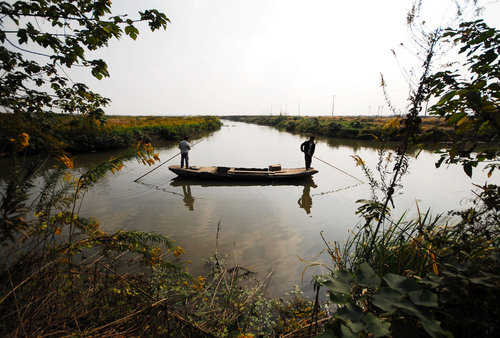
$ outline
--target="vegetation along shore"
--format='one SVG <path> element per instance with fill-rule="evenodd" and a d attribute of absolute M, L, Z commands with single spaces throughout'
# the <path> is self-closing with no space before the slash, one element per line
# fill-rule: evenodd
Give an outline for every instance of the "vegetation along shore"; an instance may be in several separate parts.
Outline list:
<path fill-rule="evenodd" d="M 187 135 L 192 138 L 198 137 L 217 130 L 221 127 L 222 123 L 218 117 L 208 116 L 197 117 L 173 116 L 124 116 L 110 115 L 96 119 L 78 115 L 52 114 L 44 116 L 35 124 L 33 120 L 20 115 L 3 113 L 0 117 L 0 148 L 4 151 L 12 151 L 13 145 L 12 140 L 22 133 L 29 135 L 29 144 L 26 149 L 28 152 L 47 151 L 56 145 L 62 149 L 71 153 L 96 151 L 129 147 L 140 141 L 148 143 L 152 141 L 167 140 L 178 140 Z"/>
<path fill-rule="evenodd" d="M 224 116 L 225 119 L 275 127 L 281 130 L 328 137 L 349 139 L 370 140 L 400 141 L 402 136 L 398 133 L 399 125 L 403 119 L 401 116 L 370 117 L 366 116 L 336 116 L 332 117 L 318 116 L 263 115 L 244 115 L 240 116 Z M 453 128 L 442 118 L 432 116 L 430 117 L 423 117 L 420 126 L 421 132 L 418 136 L 418 142 L 427 142 L 450 141 L 453 136 Z"/>

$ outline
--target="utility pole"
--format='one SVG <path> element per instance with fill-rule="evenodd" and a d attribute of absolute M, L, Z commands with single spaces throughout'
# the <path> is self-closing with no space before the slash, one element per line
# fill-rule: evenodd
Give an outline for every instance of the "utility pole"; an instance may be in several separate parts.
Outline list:
<path fill-rule="evenodd" d="M 332 118 L 334 115 L 334 111 L 335 99 L 335 95 L 332 95 L 333 99 L 332 106 Z"/>

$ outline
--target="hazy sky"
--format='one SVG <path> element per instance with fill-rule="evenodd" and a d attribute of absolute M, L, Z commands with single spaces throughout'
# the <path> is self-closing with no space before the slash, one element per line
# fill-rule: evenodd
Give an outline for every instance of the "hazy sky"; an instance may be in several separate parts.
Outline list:
<path fill-rule="evenodd" d="M 140 35 L 135 42 L 126 36 L 96 54 L 106 60 L 112 77 L 101 81 L 89 80 L 81 74 L 73 73 L 76 81 L 87 81 L 92 88 L 113 101 L 107 110 L 107 114 L 148 115 L 235 114 L 286 114 L 299 115 L 331 115 L 333 106 L 335 115 L 389 114 L 380 85 L 380 73 L 384 74 L 393 103 L 399 109 L 404 110 L 408 91 L 402 69 L 408 70 L 420 62 L 399 44 L 410 46 L 406 21 L 406 16 L 412 0 L 363 0 L 351 1 L 315 0 L 115 0 L 112 5 L 116 14 L 150 8 L 156 8 L 166 13 L 171 22 L 166 30 L 152 33 L 144 26 L 140 26 Z M 445 18 L 453 14 L 455 9 L 448 0 L 427 0 L 424 14 L 430 28 L 445 23 Z M 500 7 L 498 2 L 488 3 L 484 15 L 489 26 L 497 27 L 500 19 Z M 400 63 L 394 58 L 391 48 L 395 50 L 400 58 Z"/>

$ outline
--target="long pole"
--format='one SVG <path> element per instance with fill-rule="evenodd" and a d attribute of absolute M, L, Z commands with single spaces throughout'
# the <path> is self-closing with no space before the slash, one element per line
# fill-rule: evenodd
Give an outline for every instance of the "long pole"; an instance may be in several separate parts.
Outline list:
<path fill-rule="evenodd" d="M 171 160 L 176 157 L 180 154 L 180 152 L 178 153 L 167 160 L 163 163 L 154 168 L 138 178 L 133 181 L 133 182 L 137 182 L 140 179 L 157 169 Z M 191 147 L 193 147 L 197 144 L 204 140 L 204 138 L 202 138 L 202 139 L 192 145 Z"/>
<path fill-rule="evenodd" d="M 351 177 L 355 179 L 361 183 L 365 183 L 363 181 L 350 174 L 327 162 L 315 156 L 312 156 L 316 159 L 326 164 Z"/>

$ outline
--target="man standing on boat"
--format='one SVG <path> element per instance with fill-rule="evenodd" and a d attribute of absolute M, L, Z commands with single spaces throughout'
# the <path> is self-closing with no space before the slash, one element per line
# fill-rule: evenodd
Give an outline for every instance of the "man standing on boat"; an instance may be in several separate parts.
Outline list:
<path fill-rule="evenodd" d="M 311 135 L 309 140 L 302 143 L 301 146 L 301 151 L 304 152 L 305 158 L 305 164 L 306 170 L 310 169 L 313 155 L 315 150 L 315 142 L 314 144 L 315 136 Z"/>
<path fill-rule="evenodd" d="M 182 140 L 179 144 L 179 148 L 181 153 L 181 162 L 180 167 L 183 168 L 185 161 L 186 168 L 188 169 L 189 167 L 188 160 L 189 162 L 188 153 L 191 148 L 190 144 L 188 142 L 189 138 L 188 137 L 184 137 L 183 142 Z"/>

